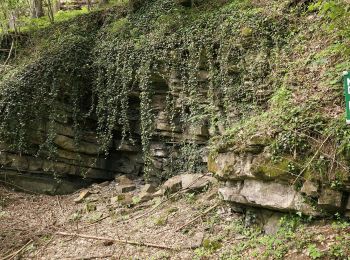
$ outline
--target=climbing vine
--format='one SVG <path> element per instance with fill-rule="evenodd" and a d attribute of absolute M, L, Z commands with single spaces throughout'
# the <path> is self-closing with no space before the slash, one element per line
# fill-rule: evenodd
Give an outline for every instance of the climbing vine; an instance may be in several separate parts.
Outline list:
<path fill-rule="evenodd" d="M 131 130 L 130 119 L 130 98 L 136 95 L 140 101 L 141 139 L 143 150 L 146 175 L 150 170 L 152 162 L 149 152 L 150 143 L 154 130 L 155 111 L 151 105 L 156 86 L 154 79 L 155 75 L 161 76 L 168 85 L 165 111 L 173 132 L 180 124 L 181 132 L 188 132 L 209 123 L 211 128 L 216 131 L 265 106 L 269 95 L 276 86 L 271 83 L 271 61 L 288 37 L 289 25 L 287 17 L 271 18 L 259 8 L 255 8 L 247 1 L 231 1 L 213 4 L 206 1 L 195 9 L 181 6 L 172 0 L 154 0 L 145 2 L 138 11 L 115 10 L 104 14 L 102 26 L 100 14 L 89 15 L 96 21 L 92 27 L 78 23 L 64 27 L 69 31 L 57 30 L 53 37 L 57 37 L 55 47 L 50 47 L 48 52 L 43 51 L 37 60 L 24 65 L 15 71 L 11 71 L 1 82 L 0 110 L 4 117 L 0 130 L 1 138 L 12 144 L 19 151 L 26 149 L 26 141 L 30 140 L 30 131 L 38 119 L 43 120 L 49 119 L 49 132 L 46 137 L 47 149 L 51 149 L 55 131 L 54 122 L 58 120 L 59 110 L 57 106 L 66 95 L 73 112 L 73 122 L 77 138 L 84 123 L 81 119 L 93 114 L 97 116 L 97 130 L 100 147 L 107 154 L 112 146 L 114 137 L 120 135 L 121 140 L 133 142 L 139 136 Z M 183 140 L 183 155 L 194 160 L 188 163 L 188 170 L 195 169 L 194 161 L 198 160 L 198 156 L 187 154 L 197 149 L 185 149 L 184 147 L 196 147 L 190 135 Z M 84 106 L 92 100 L 91 108 Z M 263 92 L 267 95 L 257 95 Z"/>

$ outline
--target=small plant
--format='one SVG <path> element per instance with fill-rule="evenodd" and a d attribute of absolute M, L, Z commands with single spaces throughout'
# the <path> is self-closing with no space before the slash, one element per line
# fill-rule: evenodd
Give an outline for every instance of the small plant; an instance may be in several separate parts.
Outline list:
<path fill-rule="evenodd" d="M 132 201 L 134 205 L 136 205 L 140 203 L 141 202 L 141 198 L 138 196 L 134 196 L 133 198 L 132 196 Z"/>
<path fill-rule="evenodd" d="M 75 222 L 79 221 L 82 217 L 82 215 L 81 210 L 79 210 L 73 213 L 73 214 L 69 216 L 69 221 L 74 222 Z"/>
<path fill-rule="evenodd" d="M 168 215 L 161 215 L 157 217 L 156 217 L 153 222 L 155 222 L 153 223 L 157 226 L 165 226 L 167 223 L 168 219 Z"/>
<path fill-rule="evenodd" d="M 216 251 L 222 247 L 222 245 L 220 241 L 220 239 L 212 239 L 214 240 L 208 239 L 204 239 L 203 242 L 202 247 L 195 250 L 195 253 L 199 256 L 208 256 L 212 254 Z"/>
<path fill-rule="evenodd" d="M 321 251 L 319 250 L 315 244 L 309 244 L 307 248 L 308 253 L 312 260 L 313 259 L 318 259 L 322 257 L 323 255 Z"/>
<path fill-rule="evenodd" d="M 196 200 L 196 194 L 194 193 L 187 193 L 186 196 L 186 202 L 190 204 L 193 204 Z"/>

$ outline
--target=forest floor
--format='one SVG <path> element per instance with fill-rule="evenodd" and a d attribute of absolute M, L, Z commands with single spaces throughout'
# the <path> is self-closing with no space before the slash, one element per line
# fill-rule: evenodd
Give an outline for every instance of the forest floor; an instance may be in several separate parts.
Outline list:
<path fill-rule="evenodd" d="M 245 227 L 242 216 L 232 211 L 230 206 L 221 202 L 217 197 L 217 188 L 213 187 L 205 192 L 197 194 L 179 192 L 167 198 L 156 198 L 145 203 L 135 202 L 131 205 L 124 205 L 120 202 L 111 204 L 111 197 L 115 196 L 115 182 L 103 185 L 94 185 L 89 188 L 90 195 L 80 203 L 73 202 L 79 196 L 79 192 L 70 195 L 60 196 L 34 195 L 14 191 L 0 185 L 0 259 L 159 259 L 349 259 L 350 237 L 349 223 L 342 220 L 335 220 L 304 222 L 294 214 L 286 223 L 285 227 L 275 235 L 264 235 L 259 228 Z"/>

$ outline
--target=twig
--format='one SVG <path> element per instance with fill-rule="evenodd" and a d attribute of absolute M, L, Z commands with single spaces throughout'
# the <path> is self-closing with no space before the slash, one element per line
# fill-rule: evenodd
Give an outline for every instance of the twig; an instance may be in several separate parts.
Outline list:
<path fill-rule="evenodd" d="M 11 45 L 11 46 L 8 57 L 7 58 L 3 65 L 6 65 L 8 62 L 12 54 L 12 53 L 14 46 L 14 40 L 13 38 Z"/>
<path fill-rule="evenodd" d="M 183 225 L 176 229 L 175 232 L 179 231 L 185 227 L 191 224 L 197 220 L 198 219 L 204 216 L 214 209 L 218 206 L 219 206 L 220 203 L 218 203 L 213 206 L 204 211 L 204 212 L 191 220 Z"/>
<path fill-rule="evenodd" d="M 321 154 L 330 159 L 333 160 L 334 157 L 334 161 L 337 165 L 341 166 L 346 172 L 348 169 L 349 168 L 337 160 L 335 160 L 335 156 L 330 155 L 322 151 L 319 151 Z M 320 144 L 321 142 L 317 139 L 309 135 L 308 135 L 305 133 L 300 132 L 295 130 L 295 132 L 302 134 L 303 134 L 307 137 Z"/>
<path fill-rule="evenodd" d="M 42 252 L 40 251 L 43 251 L 53 240 L 54 236 L 53 235 L 47 243 L 45 243 L 45 245 L 38 250 L 34 255 L 34 257 L 38 255 L 40 255 L 38 254 Z"/>
<path fill-rule="evenodd" d="M 139 246 L 153 247 L 156 248 L 172 250 L 176 250 L 175 248 L 164 245 L 160 245 L 151 243 L 141 242 L 127 240 L 113 239 L 106 237 L 102 237 L 86 235 L 82 234 L 72 233 L 61 232 L 57 232 L 56 234 L 64 236 L 78 237 L 82 238 L 98 240 L 111 241 L 118 243 L 134 245 Z"/>
<path fill-rule="evenodd" d="M 60 200 L 58 195 L 57 194 L 56 198 L 59 206 L 61 210 L 62 211 L 63 211 L 62 204 L 61 206 Z"/>
<path fill-rule="evenodd" d="M 5 260 L 13 258 L 22 252 L 27 246 L 33 242 L 33 241 L 31 238 L 25 245 L 18 250 L 0 259 L 1 260 Z"/>
<path fill-rule="evenodd" d="M 102 217 L 86 225 L 79 228 L 79 229 L 83 229 L 94 225 L 99 222 L 110 217 L 110 215 L 109 215 Z"/>
<path fill-rule="evenodd" d="M 113 256 L 113 254 L 108 254 L 110 255 L 97 256 L 81 257 L 72 258 L 68 258 L 68 259 L 75 260 L 83 260 L 98 259 L 105 259 Z"/>
<path fill-rule="evenodd" d="M 293 184 L 293 186 L 296 182 L 301 176 L 310 165 L 320 151 L 331 135 L 330 133 L 321 144 L 313 156 L 302 170 L 298 175 L 294 181 Z"/>

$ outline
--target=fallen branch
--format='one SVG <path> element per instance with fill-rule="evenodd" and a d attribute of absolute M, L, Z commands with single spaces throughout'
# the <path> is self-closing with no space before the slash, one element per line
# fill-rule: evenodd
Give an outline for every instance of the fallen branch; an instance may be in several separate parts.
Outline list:
<path fill-rule="evenodd" d="M 112 255 L 114 254 L 108 254 L 110 255 L 97 256 L 81 257 L 69 258 L 67 259 L 76 260 L 83 260 L 98 259 L 106 259 L 114 256 Z"/>
<path fill-rule="evenodd" d="M 171 250 L 176 250 L 175 248 L 164 245 L 160 245 L 151 243 L 141 242 L 127 240 L 113 239 L 105 237 L 100 237 L 88 235 L 73 233 L 59 232 L 55 233 L 58 235 L 67 236 L 84 238 L 89 239 L 99 240 L 116 242 L 117 243 L 128 244 L 138 246 L 143 246 L 157 248 Z"/>
<path fill-rule="evenodd" d="M 31 238 L 25 245 L 18 250 L 0 259 L 1 260 L 5 260 L 13 258 L 19 254 L 29 245 L 34 241 Z"/>
<path fill-rule="evenodd" d="M 214 209 L 221 204 L 219 203 L 218 203 L 204 211 L 203 213 L 186 223 L 175 230 L 175 232 L 179 231 L 185 227 L 191 224 L 197 220 L 198 219 L 204 216 Z"/>

